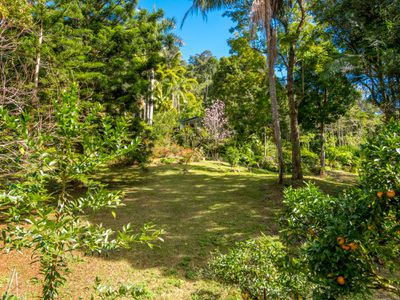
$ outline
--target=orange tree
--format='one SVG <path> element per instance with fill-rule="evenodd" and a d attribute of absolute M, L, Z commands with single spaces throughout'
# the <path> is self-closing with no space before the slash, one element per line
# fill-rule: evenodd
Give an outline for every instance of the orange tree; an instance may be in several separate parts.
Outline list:
<path fill-rule="evenodd" d="M 285 191 L 284 210 L 282 220 L 283 236 L 289 245 L 293 245 L 298 251 L 297 256 L 303 261 L 304 271 L 316 287 L 313 292 L 315 299 L 335 299 L 344 295 L 367 294 L 378 289 L 387 291 L 400 296 L 400 282 L 388 270 L 394 270 L 399 261 L 400 253 L 400 123 L 392 120 L 380 130 L 363 148 L 363 160 L 360 172 L 360 186 L 347 191 L 338 197 L 331 197 L 322 193 L 312 183 L 301 189 L 290 188 Z"/>

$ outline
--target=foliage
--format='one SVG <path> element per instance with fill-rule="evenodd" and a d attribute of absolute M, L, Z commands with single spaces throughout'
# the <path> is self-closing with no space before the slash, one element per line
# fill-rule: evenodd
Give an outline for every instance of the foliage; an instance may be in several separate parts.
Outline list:
<path fill-rule="evenodd" d="M 225 140 L 231 136 L 231 132 L 228 127 L 228 121 L 225 115 L 225 104 L 221 101 L 218 100 L 209 107 L 205 109 L 205 113 L 203 122 L 206 130 L 208 134 L 209 150 L 211 153 L 211 155 L 215 157 L 218 148 Z"/>
<path fill-rule="evenodd" d="M 398 262 L 400 250 L 399 246 L 400 238 L 400 212 L 398 203 L 400 183 L 398 176 L 400 163 L 399 142 L 400 124 L 393 121 L 386 126 L 363 147 L 363 158 L 361 172 L 361 183 L 360 187 L 352 189 L 337 197 L 331 197 L 324 194 L 311 184 L 301 189 L 288 188 L 285 192 L 284 203 L 285 207 L 282 219 L 283 229 L 283 235 L 288 242 L 298 246 L 300 258 L 303 262 L 310 280 L 319 287 L 313 291 L 316 298 L 323 299 L 334 299 L 340 296 L 360 294 L 369 294 L 374 289 L 381 289 L 400 295 L 400 283 L 379 272 L 379 263 L 390 269 Z"/>
<path fill-rule="evenodd" d="M 370 189 L 371 192 L 394 190 L 399 194 L 400 186 L 400 123 L 393 120 L 385 126 L 374 136 L 369 139 L 368 143 L 362 147 L 363 160 L 361 165 L 361 169 L 360 173 L 362 184 Z M 395 204 L 394 202 L 388 202 L 390 203 Z"/>
<path fill-rule="evenodd" d="M 153 134 L 156 144 L 166 145 L 170 142 L 175 131 L 178 126 L 178 116 L 176 111 L 172 110 L 157 112 L 154 117 L 153 124 Z"/>
<path fill-rule="evenodd" d="M 399 32 L 400 28 L 398 16 L 400 12 L 400 4 L 399 0 L 391 1 L 385 1 L 375 0 L 367 2 L 360 0 L 341 0 L 337 1 L 325 0 L 318 0 L 314 8 L 320 22 L 327 24 L 329 33 L 331 33 L 333 42 L 340 48 L 345 55 L 334 67 L 348 74 L 362 87 L 370 101 L 380 108 L 384 112 L 387 122 L 392 117 L 398 117 L 398 105 L 399 91 L 396 87 L 400 74 L 397 66 L 400 60 L 399 49 Z"/>
<path fill-rule="evenodd" d="M 318 167 L 318 160 L 319 158 L 317 154 L 311 151 L 306 148 L 302 148 L 301 152 L 301 156 L 303 165 L 303 169 L 305 172 L 316 173 L 318 170 L 317 165 Z"/>
<path fill-rule="evenodd" d="M 122 117 L 115 120 L 103 116 L 104 110 L 100 104 L 83 102 L 78 99 L 76 90 L 72 89 L 69 93 L 64 93 L 62 98 L 54 102 L 54 126 L 50 132 L 39 132 L 31 131 L 30 119 L 19 115 L 15 115 L 1 108 L 1 131 L 15 130 L 19 137 L 20 141 L 19 155 L 14 159 L 24 165 L 21 174 L 15 174 L 9 184 L 0 191 L 0 207 L 1 219 L 6 220 L 6 227 L 1 230 L 1 239 L 5 251 L 32 249 L 33 261 L 40 263 L 44 298 L 53 299 L 57 297 L 59 288 L 66 282 L 65 273 L 68 269 L 67 258 L 75 250 L 80 249 L 88 253 L 105 253 L 122 248 L 129 248 L 134 243 L 146 243 L 151 245 L 151 241 L 156 240 L 161 232 L 150 225 L 146 225 L 138 232 L 134 232 L 130 224 L 125 225 L 117 232 L 83 220 L 80 216 L 89 210 L 114 209 L 123 205 L 122 200 L 123 195 L 117 191 L 107 191 L 104 185 L 93 180 L 90 175 L 111 159 L 126 155 L 137 148 L 139 141 L 131 138 L 127 132 L 127 121 Z M 76 187 L 78 182 L 81 187 L 79 194 L 71 193 L 71 187 Z"/>
<path fill-rule="evenodd" d="M 175 49 L 175 38 L 170 32 L 174 24 L 172 20 L 166 19 L 161 11 L 148 12 L 142 9 L 137 9 L 137 1 L 122 1 L 108 0 L 89 2 L 79 0 L 69 1 L 56 0 L 54 1 L 31 1 L 26 7 L 21 5 L 20 9 L 33 19 L 31 29 L 19 37 L 21 48 L 18 54 L 19 58 L 26 58 L 28 62 L 23 66 L 34 72 L 38 71 L 38 90 L 41 104 L 47 104 L 55 97 L 59 96 L 59 92 L 73 82 L 78 82 L 82 99 L 90 99 L 106 104 L 107 110 L 120 113 L 126 111 L 133 112 L 139 114 L 141 98 L 148 96 L 149 74 L 159 63 L 165 60 L 161 53 L 161 49 Z M 40 42 L 41 31 L 45 38 Z M 7 0 L 5 4 L 12 3 L 16 2 Z M 21 3 L 26 1 L 19 1 L 16 7 Z"/>
<path fill-rule="evenodd" d="M 216 253 L 210 262 L 209 266 L 213 275 L 219 280 L 225 283 L 238 285 L 242 292 L 244 299 L 300 299 L 307 296 L 311 287 L 308 283 L 307 277 L 301 272 L 299 262 L 289 256 L 287 250 L 284 245 L 275 238 L 265 236 L 239 243 L 226 254 Z"/>
<path fill-rule="evenodd" d="M 197 80 L 198 85 L 194 92 L 195 92 L 197 98 L 202 99 L 205 106 L 209 106 L 211 103 L 209 99 L 209 94 L 210 86 L 214 83 L 213 77 L 217 70 L 219 62 L 217 58 L 208 50 L 190 57 L 188 63 L 189 63 L 187 67 L 189 76 Z"/>
<path fill-rule="evenodd" d="M 359 149 L 349 146 L 329 146 L 326 150 L 328 164 L 333 168 L 344 169 L 350 171 L 355 171 L 359 165 L 360 161 L 360 156 L 359 158 L 360 153 Z"/>
<path fill-rule="evenodd" d="M 339 70 L 334 68 L 335 62 L 340 58 L 338 52 L 332 43 L 326 40 L 326 37 L 319 37 L 317 32 L 314 37 L 317 43 L 309 47 L 302 55 L 304 56 L 302 64 L 302 69 L 298 71 L 296 78 L 296 82 L 298 86 L 298 95 L 301 99 L 299 106 L 299 116 L 300 122 L 304 128 L 310 130 L 333 122 L 346 113 L 349 108 L 359 96 L 358 92 L 354 88 L 348 78 Z"/>
<path fill-rule="evenodd" d="M 196 80 L 188 76 L 186 67 L 182 63 L 180 55 L 178 51 L 173 58 L 166 63 L 162 63 L 158 65 L 157 70 L 158 80 L 155 87 L 155 97 L 160 110 L 168 111 L 169 110 L 175 110 L 180 118 L 187 118 L 201 115 L 202 111 L 202 102 L 198 100 L 193 92 L 196 88 L 198 84 Z"/>
<path fill-rule="evenodd" d="M 240 160 L 240 151 L 236 147 L 230 146 L 225 151 L 225 156 L 228 162 L 232 168 L 236 167 L 238 164 Z"/>
<path fill-rule="evenodd" d="M 100 279 L 96 277 L 94 289 L 95 289 L 96 296 L 100 299 L 105 299 L 110 300 L 119 299 L 123 297 L 126 297 L 130 299 L 148 299 L 152 297 L 152 295 L 146 287 L 140 285 L 134 284 L 121 284 L 118 288 L 102 283 Z M 95 300 L 94 296 L 92 296 L 91 300 Z"/>
<path fill-rule="evenodd" d="M 210 97 L 223 101 L 225 105 L 225 112 L 231 127 L 234 131 L 233 138 L 240 143 L 246 143 L 252 135 L 257 134 L 261 136 L 265 126 L 271 122 L 271 113 L 267 110 L 270 103 L 269 99 L 266 95 L 268 91 L 265 73 L 265 58 L 262 54 L 251 47 L 246 39 L 242 38 L 228 40 L 231 48 L 231 56 L 227 58 L 222 58 L 216 73 L 213 78 L 213 83 L 210 89 Z"/>

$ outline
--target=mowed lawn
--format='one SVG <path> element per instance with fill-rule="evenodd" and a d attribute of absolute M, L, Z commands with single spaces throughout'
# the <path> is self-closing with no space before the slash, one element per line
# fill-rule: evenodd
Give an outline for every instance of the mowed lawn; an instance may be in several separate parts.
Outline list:
<path fill-rule="evenodd" d="M 149 299 L 241 299 L 236 289 L 219 285 L 215 282 L 204 279 L 202 270 L 206 265 L 212 251 L 219 249 L 223 250 L 233 245 L 235 241 L 239 241 L 258 236 L 261 232 L 270 235 L 276 235 L 278 230 L 276 219 L 281 204 L 283 187 L 276 184 L 276 174 L 258 171 L 250 173 L 243 169 L 233 173 L 227 164 L 219 162 L 201 162 L 192 164 L 188 173 L 183 173 L 181 165 L 172 165 L 150 166 L 146 172 L 135 167 L 116 168 L 105 174 L 100 174 L 99 178 L 113 189 L 125 191 L 124 207 L 117 210 L 115 220 L 109 210 L 87 216 L 89 222 L 98 223 L 117 229 L 128 222 L 140 228 L 143 223 L 151 223 L 164 230 L 164 242 L 158 242 L 152 250 L 143 245 L 139 245 L 130 250 L 112 253 L 108 257 L 85 256 L 77 252 L 71 262 L 71 272 L 67 275 L 68 281 L 62 292 L 61 299 L 89 299 L 92 293 L 96 275 L 105 283 L 117 286 L 121 283 L 137 283 L 149 290 Z M 37 274 L 38 265 L 29 265 L 30 252 L 0 255 L 0 293 L 6 289 L 8 279 L 14 266 L 19 274 L 19 294 L 31 299 L 40 294 L 40 287 L 37 282 L 29 278 Z M 307 178 L 317 182 L 327 193 L 336 193 L 355 181 L 355 176 L 344 173 L 335 173 L 335 177 L 317 178 Z"/>

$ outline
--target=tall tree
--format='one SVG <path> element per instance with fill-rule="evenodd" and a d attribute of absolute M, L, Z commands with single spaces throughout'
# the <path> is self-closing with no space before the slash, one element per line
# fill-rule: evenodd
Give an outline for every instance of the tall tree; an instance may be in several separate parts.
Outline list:
<path fill-rule="evenodd" d="M 208 98 L 209 96 L 210 86 L 212 82 L 212 78 L 217 70 L 218 66 L 218 59 L 208 50 L 190 57 L 189 60 L 188 69 L 190 76 L 196 79 L 199 84 L 199 91 L 198 96 L 202 96 L 204 105 L 210 105 Z"/>
<path fill-rule="evenodd" d="M 313 47 L 303 59 L 303 70 L 297 71 L 296 82 L 298 97 L 302 99 L 300 103 L 299 112 L 300 122 L 305 129 L 312 130 L 319 127 L 320 145 L 320 175 L 325 175 L 325 131 L 326 125 L 334 122 L 341 116 L 345 114 L 350 107 L 360 96 L 349 80 L 340 70 L 336 69 L 335 61 L 340 55 L 330 42 L 326 42 L 314 47 Z"/>
<path fill-rule="evenodd" d="M 29 85 L 32 80 L 32 65 L 28 57 L 19 55 L 23 46 L 23 40 L 29 32 L 32 25 L 32 20 L 28 4 L 23 0 L 5 0 L 0 3 L 0 95 L 0 105 L 10 108 L 12 110 L 22 111 L 29 102 L 32 94 Z"/>
<path fill-rule="evenodd" d="M 327 24 L 329 32 L 332 33 L 334 42 L 346 55 L 342 60 L 342 70 L 350 74 L 355 81 L 363 88 L 368 98 L 376 105 L 381 108 L 386 120 L 400 117 L 400 71 L 398 67 L 400 63 L 400 14 L 400 0 L 372 0 L 368 1 L 358 0 L 319 0 L 315 10 L 319 20 Z"/>
<path fill-rule="evenodd" d="M 268 54 L 267 58 L 269 85 L 269 90 L 271 101 L 272 116 L 274 131 L 275 142 L 277 147 L 278 157 L 279 178 L 277 182 L 282 183 L 283 181 L 283 155 L 279 113 L 277 96 L 276 91 L 276 83 L 275 66 L 277 55 L 276 47 L 277 45 L 277 31 L 274 20 L 282 10 L 283 0 L 253 0 L 251 11 L 253 28 L 258 28 L 260 24 L 266 36 Z M 203 15 L 212 10 L 224 8 L 239 1 L 231 0 L 193 0 L 191 11 L 200 11 Z"/>
<path fill-rule="evenodd" d="M 268 93 L 268 86 L 267 75 L 265 71 L 266 59 L 264 55 L 255 49 L 251 48 L 246 38 L 241 37 L 229 40 L 231 56 L 225 58 L 221 58 L 218 69 L 213 78 L 213 83 L 210 90 L 210 98 L 214 100 L 219 99 L 225 103 L 225 112 L 229 120 L 230 125 L 234 131 L 235 140 L 240 144 L 247 142 L 256 136 L 261 140 L 266 124 L 271 124 L 271 112 L 264 108 L 270 105 L 269 100 L 265 95 Z"/>
<path fill-rule="evenodd" d="M 294 84 L 294 75 L 297 62 L 297 51 L 301 43 L 301 37 L 307 16 L 305 4 L 303 0 L 297 0 L 295 1 L 287 1 L 285 8 L 285 13 L 280 16 L 279 20 L 283 26 L 284 34 L 284 42 L 286 42 L 286 47 L 281 47 L 281 49 L 285 49 L 286 54 L 283 58 L 287 72 L 287 92 L 289 111 L 291 135 L 292 153 L 292 162 L 293 166 L 292 171 L 292 179 L 296 180 L 300 180 L 303 178 L 301 162 L 300 133 L 298 123 L 298 106 L 299 104 L 295 97 Z"/>

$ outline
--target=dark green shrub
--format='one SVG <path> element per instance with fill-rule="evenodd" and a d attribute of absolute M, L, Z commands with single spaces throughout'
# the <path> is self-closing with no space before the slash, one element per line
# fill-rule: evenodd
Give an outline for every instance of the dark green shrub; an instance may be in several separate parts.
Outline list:
<path fill-rule="evenodd" d="M 26 248 L 32 250 L 32 260 L 39 262 L 42 278 L 42 299 L 58 299 L 58 291 L 65 282 L 71 253 L 76 250 L 100 254 L 123 248 L 130 248 L 133 243 L 148 243 L 157 238 L 161 232 L 146 224 L 136 233 L 129 223 L 116 232 L 97 224 L 90 224 L 81 218 L 81 214 L 102 209 L 114 209 L 123 205 L 121 192 L 108 190 L 91 176 L 101 168 L 105 168 L 110 160 L 117 160 L 130 152 L 136 151 L 138 143 L 129 140 L 130 135 L 125 126 L 129 123 L 122 118 L 112 123 L 105 115 L 104 109 L 100 104 L 83 102 L 79 98 L 75 87 L 69 92 L 65 92 L 60 100 L 54 101 L 53 121 L 49 131 L 27 131 L 26 129 L 35 127 L 31 120 L 12 113 L 3 108 L 0 109 L 0 128 L 6 132 L 12 129 L 19 140 L 21 147 L 15 154 L 15 159 L 23 163 L 24 172 L 16 173 L 7 186 L 2 186 L 0 190 L 0 219 L 6 220 L 6 226 L 2 227 L 0 239 L 1 251 L 20 251 Z M 80 197 L 71 195 L 69 187 L 72 182 L 82 182 L 85 188 Z"/>
<path fill-rule="evenodd" d="M 313 173 L 317 173 L 319 170 L 320 164 L 319 155 L 305 148 L 304 148 L 302 149 L 301 150 L 301 157 L 303 165 L 303 170 L 306 172 Z"/>
<path fill-rule="evenodd" d="M 318 287 L 314 289 L 314 297 L 320 299 L 335 299 L 345 295 L 352 296 L 359 294 L 363 295 L 370 294 L 373 289 L 382 289 L 400 296 L 400 281 L 392 279 L 389 273 L 384 274 L 378 271 L 382 263 L 388 271 L 397 265 L 400 254 L 400 199 L 399 195 L 400 185 L 399 175 L 400 171 L 400 123 L 391 122 L 380 130 L 363 148 L 363 158 L 361 171 L 361 183 L 358 188 L 354 188 L 337 197 L 332 197 L 325 195 L 312 185 L 299 189 L 290 188 L 285 191 L 284 204 L 284 213 L 282 219 L 283 236 L 288 243 L 299 248 L 298 255 L 312 283 Z"/>
<path fill-rule="evenodd" d="M 326 150 L 326 154 L 327 164 L 332 168 L 337 169 L 341 169 L 351 171 L 355 171 L 359 165 L 360 161 L 359 154 L 359 150 L 353 147 L 347 146 L 343 146 L 339 147 L 328 147 Z"/>
<path fill-rule="evenodd" d="M 299 262 L 295 259 L 290 257 L 286 248 L 278 239 L 266 236 L 239 243 L 226 254 L 215 254 L 209 265 L 212 274 L 216 279 L 228 284 L 233 284 L 238 286 L 241 290 L 244 299 L 299 299 L 308 295 L 312 286 L 309 284 L 307 279 L 301 271 Z"/>
<path fill-rule="evenodd" d="M 397 196 L 395 199 L 399 200 L 400 188 L 400 122 L 391 121 L 390 123 L 381 129 L 378 133 L 368 140 L 368 143 L 362 147 L 362 159 L 360 174 L 363 186 L 369 189 L 373 193 L 380 191 L 384 192 L 385 195 L 387 190 L 393 190 L 397 191 Z M 393 201 L 389 203 L 396 203 Z"/>

